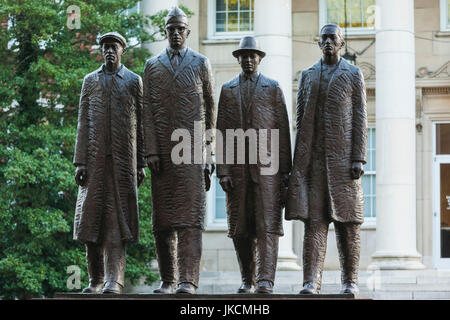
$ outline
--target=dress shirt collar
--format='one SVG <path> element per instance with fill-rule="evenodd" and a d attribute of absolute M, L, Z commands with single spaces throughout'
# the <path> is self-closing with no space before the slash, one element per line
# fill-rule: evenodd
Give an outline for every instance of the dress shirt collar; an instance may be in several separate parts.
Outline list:
<path fill-rule="evenodd" d="M 183 46 L 183 47 L 177 50 L 173 49 L 170 47 L 166 48 L 169 56 L 171 60 L 175 54 L 179 53 L 180 57 L 183 58 L 187 51 L 187 47 L 185 46 Z"/>
<path fill-rule="evenodd" d="M 243 72 L 241 72 L 241 79 L 244 81 L 251 80 L 249 81 L 256 82 L 259 76 L 259 72 L 255 72 L 248 76 Z"/>

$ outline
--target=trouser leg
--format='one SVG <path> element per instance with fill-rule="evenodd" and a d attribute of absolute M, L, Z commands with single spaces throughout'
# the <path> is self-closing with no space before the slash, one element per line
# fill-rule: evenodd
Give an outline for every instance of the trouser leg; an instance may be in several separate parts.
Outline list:
<path fill-rule="evenodd" d="M 177 256 L 176 241 L 176 231 L 160 231 L 154 233 L 154 239 L 156 248 L 156 252 L 160 275 L 161 281 L 168 283 L 176 284 L 176 274 L 177 270 L 176 265 Z"/>
<path fill-rule="evenodd" d="M 96 286 L 103 283 L 104 279 L 104 263 L 103 248 L 101 244 L 86 244 L 86 257 L 88 269 L 89 281 L 90 286 Z"/>
<path fill-rule="evenodd" d="M 177 231 L 178 235 L 178 255 L 179 283 L 192 283 L 196 288 L 198 287 L 200 263 L 202 248 L 202 230 L 198 228 L 182 228 Z"/>
<path fill-rule="evenodd" d="M 341 280 L 343 285 L 353 285 L 357 286 L 358 278 L 358 271 L 360 255 L 360 224 L 350 223 L 343 223 L 335 222 L 336 237 L 340 263 L 341 267 Z"/>
<path fill-rule="evenodd" d="M 107 244 L 104 248 L 104 261 L 105 269 L 104 282 L 116 282 L 123 287 L 124 285 L 124 276 L 126 264 L 126 251 L 124 243 L 118 242 L 120 243 L 111 243 Z"/>
<path fill-rule="evenodd" d="M 256 244 L 257 248 L 257 261 L 258 269 L 256 278 L 257 282 L 264 281 L 268 281 L 274 284 L 277 263 L 278 251 L 278 242 L 279 236 L 275 234 L 267 233 L 262 235 L 258 235 Z"/>
<path fill-rule="evenodd" d="M 249 285 L 255 285 L 255 276 L 256 262 L 255 258 L 256 238 L 251 236 L 249 237 L 239 237 L 233 238 L 233 241 L 241 274 L 242 282 Z"/>
<path fill-rule="evenodd" d="M 112 159 L 107 157 L 105 188 L 105 203 L 103 215 L 103 239 L 104 267 L 105 271 L 104 280 L 106 282 L 115 282 L 124 287 L 124 276 L 126 264 L 125 244 L 121 239 L 121 235 L 119 223 L 119 207 L 115 193 L 115 185 L 112 177 Z"/>
<path fill-rule="evenodd" d="M 327 221 L 309 221 L 305 223 L 305 232 L 303 246 L 303 285 L 308 282 L 314 283 L 318 291 L 320 291 L 322 279 L 323 267 L 325 258 L 327 242 L 328 225 L 329 225 Z"/>

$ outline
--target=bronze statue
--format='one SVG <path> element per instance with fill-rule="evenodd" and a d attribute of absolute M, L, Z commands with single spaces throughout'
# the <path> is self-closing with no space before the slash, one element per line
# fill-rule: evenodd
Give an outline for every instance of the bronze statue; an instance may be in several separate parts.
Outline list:
<path fill-rule="evenodd" d="M 273 289 L 278 253 L 278 237 L 283 235 L 282 222 L 282 210 L 284 203 L 283 195 L 286 188 L 291 168 L 291 151 L 289 123 L 284 96 L 278 83 L 274 80 L 268 78 L 257 71 L 259 63 L 266 54 L 259 49 L 257 42 L 254 37 L 244 37 L 241 41 L 238 49 L 233 52 L 233 56 L 237 58 L 243 71 L 232 80 L 222 86 L 218 110 L 217 128 L 225 134 L 227 129 L 241 129 L 245 131 L 249 129 L 279 129 L 279 137 L 279 170 L 273 175 L 262 175 L 260 170 L 262 166 L 260 160 L 250 163 L 249 140 L 245 146 L 245 164 L 237 164 L 236 157 L 233 164 L 226 163 L 217 165 L 217 175 L 220 179 L 220 183 L 226 194 L 228 222 L 229 227 L 228 234 L 233 240 L 241 272 L 242 284 L 237 293 L 250 293 L 254 291 L 256 263 L 259 267 L 256 276 L 256 293 L 272 293 Z M 224 138 L 224 155 L 229 146 Z M 267 152 L 277 152 L 268 148 Z"/>
<path fill-rule="evenodd" d="M 206 192 L 209 188 L 213 168 L 206 164 L 173 164 L 171 157 L 172 148 L 179 142 L 171 141 L 171 134 L 177 129 L 187 130 L 194 141 L 194 121 L 200 121 L 206 129 L 213 129 L 215 124 L 214 86 L 209 59 L 185 46 L 185 42 L 190 32 L 187 15 L 176 6 L 169 13 L 166 19 L 165 31 L 169 41 L 169 47 L 161 53 L 147 61 L 144 73 L 144 126 L 147 162 L 151 170 L 153 213 L 153 230 L 161 280 L 160 288 L 153 292 L 158 293 L 172 293 L 177 280 L 176 271 L 178 263 L 178 286 L 176 293 L 195 293 L 198 286 L 199 270 L 202 247 L 202 234 L 206 205 Z M 204 138 L 201 146 L 205 148 Z"/>
<path fill-rule="evenodd" d="M 145 165 L 143 135 L 141 122 L 142 102 L 142 79 L 121 64 L 121 57 L 126 48 L 126 40 L 115 31 L 100 36 L 100 42 L 104 63 L 101 67 L 84 78 L 80 100 L 76 143 L 73 163 L 76 167 L 75 179 L 79 187 L 74 226 L 74 239 L 85 243 L 89 278 L 89 285 L 82 293 L 120 293 L 124 285 L 124 274 L 126 261 L 125 252 L 127 243 L 137 242 L 139 238 L 138 197 L 137 188 L 145 177 Z"/>
<path fill-rule="evenodd" d="M 323 58 L 300 75 L 297 97 L 297 132 L 292 174 L 290 175 L 286 212 L 286 220 L 298 219 L 304 221 L 305 227 L 303 250 L 303 287 L 302 294 L 313 294 L 320 293 L 323 267 L 325 256 L 328 228 L 330 222 L 334 222 L 341 267 L 342 293 L 358 293 L 357 281 L 360 250 L 360 225 L 363 221 L 363 195 L 360 177 L 364 173 L 363 166 L 366 162 L 367 128 L 366 100 L 364 79 L 360 69 L 339 56 L 339 51 L 344 44 L 342 32 L 338 25 L 328 24 L 321 28 L 319 46 L 323 53 Z"/>

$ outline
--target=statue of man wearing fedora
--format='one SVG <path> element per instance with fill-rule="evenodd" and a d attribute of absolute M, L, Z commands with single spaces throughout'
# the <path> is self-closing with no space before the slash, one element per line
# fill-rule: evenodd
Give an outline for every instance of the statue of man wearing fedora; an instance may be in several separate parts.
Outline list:
<path fill-rule="evenodd" d="M 265 54 L 259 47 L 255 38 L 249 36 L 242 39 L 238 49 L 233 52 L 243 71 L 232 80 L 222 86 L 218 110 L 217 128 L 225 133 L 227 129 L 248 131 L 266 129 L 268 133 L 267 138 L 269 142 L 274 129 L 279 133 L 278 148 L 272 150 L 268 147 L 267 154 L 277 152 L 276 158 L 279 162 L 279 169 L 275 174 L 263 175 L 261 169 L 264 165 L 260 158 L 252 164 L 250 152 L 255 152 L 260 155 L 260 142 L 256 148 L 250 148 L 251 141 L 245 140 L 245 164 L 238 164 L 236 160 L 239 155 L 235 152 L 234 163 L 217 164 L 217 175 L 220 179 L 220 183 L 226 194 L 228 225 L 228 236 L 232 238 L 241 272 L 242 284 L 237 293 L 252 293 L 256 289 L 256 293 L 272 293 L 276 270 L 278 251 L 278 238 L 283 235 L 282 222 L 282 210 L 284 206 L 284 197 L 291 168 L 291 148 L 288 116 L 284 96 L 279 84 L 258 72 L 258 65 Z M 235 146 L 227 146 L 228 139 L 224 139 L 224 155 L 230 147 L 236 150 Z"/>
<path fill-rule="evenodd" d="M 126 261 L 125 252 L 126 244 L 137 242 L 139 238 L 138 197 L 137 189 L 145 177 L 144 169 L 146 165 L 144 155 L 143 134 L 141 121 L 142 105 L 142 81 L 140 77 L 121 64 L 121 57 L 126 48 L 126 40 L 118 32 L 110 32 L 99 37 L 104 63 L 101 67 L 84 78 L 80 100 L 76 143 L 73 161 L 76 167 L 75 179 L 79 187 L 74 223 L 74 239 L 85 243 L 89 278 L 89 285 L 82 293 L 120 293 L 124 285 L 124 274 Z"/>
<path fill-rule="evenodd" d="M 165 30 L 170 46 L 161 53 L 147 61 L 144 72 L 144 126 L 147 162 L 151 172 L 153 214 L 152 219 L 157 258 L 161 280 L 161 285 L 154 293 L 172 293 L 177 282 L 178 286 L 176 293 L 194 294 L 198 286 L 200 264 L 202 249 L 202 234 L 206 209 L 206 193 L 210 186 L 210 175 L 214 169 L 207 164 L 189 163 L 174 164 L 171 158 L 172 150 L 180 141 L 172 141 L 171 137 L 176 129 L 190 132 L 191 160 L 194 153 L 194 135 L 195 122 L 200 123 L 204 130 L 215 129 L 215 111 L 213 78 L 209 60 L 204 56 L 188 48 L 185 43 L 190 31 L 187 16 L 181 9 L 175 7 L 167 14 Z M 201 139 L 201 147 L 204 151 L 207 144 L 205 139 Z M 178 276 L 175 274 L 178 266 Z"/>
<path fill-rule="evenodd" d="M 303 246 L 303 285 L 302 294 L 320 294 L 322 275 L 326 249 L 329 224 L 334 223 L 341 267 L 342 293 L 356 294 L 359 290 L 357 286 L 360 251 L 360 226 L 363 221 L 363 195 L 360 177 L 363 173 L 363 165 L 366 161 L 367 133 L 366 95 L 363 75 L 358 67 L 351 65 L 338 55 L 344 44 L 342 30 L 336 24 L 328 24 L 321 28 L 319 46 L 323 53 L 322 58 L 311 67 L 303 71 L 300 77 L 297 98 L 297 134 L 292 173 L 290 177 L 285 219 L 299 219 L 305 222 L 305 232 Z"/>

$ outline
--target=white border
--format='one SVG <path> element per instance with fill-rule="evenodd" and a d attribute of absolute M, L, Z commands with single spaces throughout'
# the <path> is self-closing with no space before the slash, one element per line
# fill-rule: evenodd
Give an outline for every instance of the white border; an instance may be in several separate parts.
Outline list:
<path fill-rule="evenodd" d="M 325 0 L 319 0 L 319 31 L 327 22 L 327 1 Z M 354 35 L 375 35 L 376 32 L 375 27 L 371 28 L 366 27 L 364 28 L 347 28 L 347 35 L 351 36 Z M 343 28 L 343 32 L 345 32 L 344 30 Z"/>

